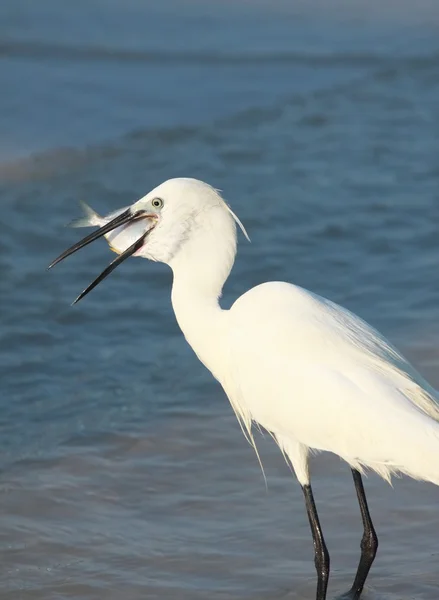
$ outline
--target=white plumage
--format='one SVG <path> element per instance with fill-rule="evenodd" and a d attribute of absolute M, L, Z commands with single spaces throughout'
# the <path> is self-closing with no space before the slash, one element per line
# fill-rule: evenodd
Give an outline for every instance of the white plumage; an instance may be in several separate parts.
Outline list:
<path fill-rule="evenodd" d="M 130 253 L 169 264 L 173 271 L 172 304 L 181 330 L 199 358 L 221 383 L 241 424 L 252 440 L 251 426 L 254 421 L 271 433 L 292 465 L 305 492 L 309 489 L 308 459 L 310 451 L 329 451 L 341 456 L 353 469 L 358 493 L 359 472 L 365 467 L 372 469 L 389 481 L 391 474 L 402 472 L 414 478 L 439 484 L 439 419 L 438 394 L 404 358 L 375 330 L 349 311 L 300 287 L 280 282 L 265 283 L 252 289 L 239 298 L 229 310 L 222 310 L 218 302 L 223 285 L 232 267 L 236 252 L 236 217 L 214 189 L 202 182 L 191 179 L 174 179 L 164 183 L 129 208 L 131 216 L 123 226 L 126 234 L 143 223 L 146 234 L 143 245 Z M 325 598 L 329 563 L 326 549 L 316 515 L 306 495 L 308 511 L 313 532 L 319 578 L 318 600 Z M 369 564 L 352 588 L 349 598 L 359 597 L 377 545 Z M 370 521 L 369 538 L 376 535 Z M 117 250 L 122 253 L 128 251 L 125 245 Z M 120 230 L 115 223 L 115 240 Z"/>
<path fill-rule="evenodd" d="M 439 412 L 433 390 L 407 362 L 382 336 L 353 314 L 329 301 L 293 285 L 282 283 L 268 283 L 254 288 L 239 299 L 232 308 L 228 317 L 231 338 L 230 395 L 233 405 L 248 429 L 253 419 L 273 434 L 290 460 L 302 485 L 309 482 L 307 459 L 308 449 L 334 452 L 355 468 L 369 467 L 388 480 L 393 472 L 401 471 L 413 477 L 439 483 L 439 466 L 436 459 L 439 447 Z"/>

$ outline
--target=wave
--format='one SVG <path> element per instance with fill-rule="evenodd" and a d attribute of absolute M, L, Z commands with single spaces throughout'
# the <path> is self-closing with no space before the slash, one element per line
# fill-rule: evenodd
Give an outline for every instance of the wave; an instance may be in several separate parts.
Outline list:
<path fill-rule="evenodd" d="M 138 141 L 148 140 L 149 144 L 156 149 L 159 144 L 165 145 L 171 145 L 176 142 L 181 141 L 195 135 L 203 127 L 190 127 L 179 126 L 170 128 L 139 128 L 114 139 L 81 147 L 59 147 L 47 150 L 38 151 L 30 155 L 8 161 L 0 162 L 0 182 L 7 183 L 31 180 L 45 179 L 54 175 L 59 175 L 66 171 L 78 169 L 96 159 L 115 158 L 119 154 L 123 154 L 127 145 L 131 145 Z"/>
<path fill-rule="evenodd" d="M 419 75 L 426 71 L 429 81 L 434 81 L 437 76 L 438 61 L 435 55 L 420 59 L 399 59 L 392 63 L 387 62 L 374 69 L 364 69 L 355 76 L 346 81 L 333 80 L 322 88 L 302 93 L 296 93 L 283 97 L 276 102 L 267 106 L 250 106 L 234 113 L 208 122 L 191 125 L 179 125 L 171 127 L 149 127 L 141 126 L 121 135 L 79 147 L 58 147 L 48 150 L 38 151 L 30 155 L 8 161 L 0 162 L 0 182 L 7 183 L 46 179 L 80 169 L 94 161 L 119 159 L 138 153 L 144 160 L 166 154 L 186 143 L 213 146 L 227 132 L 233 135 L 240 131 L 256 131 L 262 125 L 282 119 L 285 112 L 292 109 L 295 115 L 295 124 L 298 128 L 303 125 L 316 129 L 326 126 L 327 121 L 326 108 L 333 99 L 342 97 L 347 101 L 356 103 L 360 101 L 357 97 L 361 92 L 366 92 L 365 103 L 368 93 L 374 90 L 377 94 L 383 85 L 384 92 L 389 84 L 393 87 L 395 81 L 412 70 Z M 406 68 L 402 69 L 400 63 L 404 60 Z M 357 98 L 352 99 L 352 93 Z"/>
<path fill-rule="evenodd" d="M 114 48 L 103 46 L 72 46 L 34 41 L 29 42 L 11 40 L 0 42 L 0 57 L 14 58 L 83 61 L 146 63 L 163 65 L 192 64 L 212 66 L 217 65 L 230 65 L 297 64 L 306 66 L 337 67 L 376 67 L 386 63 L 411 66 L 437 64 L 439 56 L 435 54 L 411 56 L 398 56 L 370 53 L 310 53 L 292 52 L 262 53 L 252 52 L 245 53 L 201 52 L 167 52 Z"/>

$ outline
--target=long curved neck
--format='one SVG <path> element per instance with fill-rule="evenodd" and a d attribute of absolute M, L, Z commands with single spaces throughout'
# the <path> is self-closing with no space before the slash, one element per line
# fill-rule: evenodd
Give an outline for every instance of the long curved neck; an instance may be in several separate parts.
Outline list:
<path fill-rule="evenodd" d="M 199 232 L 195 239 L 189 240 L 170 265 L 173 271 L 172 302 L 177 321 L 186 339 L 202 363 L 219 379 L 220 364 L 224 351 L 227 311 L 222 310 L 219 304 L 222 288 L 232 268 L 236 251 L 236 239 L 234 235 L 224 240 L 219 233 L 208 231 L 203 234 Z"/>

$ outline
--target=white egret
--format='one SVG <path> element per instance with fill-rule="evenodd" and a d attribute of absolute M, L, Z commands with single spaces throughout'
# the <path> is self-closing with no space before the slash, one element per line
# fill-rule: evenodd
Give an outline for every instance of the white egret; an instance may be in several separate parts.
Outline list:
<path fill-rule="evenodd" d="M 231 270 L 236 255 L 236 223 L 245 231 L 240 222 L 217 192 L 207 184 L 193 179 L 173 179 L 162 184 L 128 208 L 105 219 L 92 215 L 87 223 L 103 226 L 60 255 L 51 266 L 93 241 L 112 232 L 111 247 L 120 254 L 109 266 L 74 302 L 82 298 L 119 264 L 132 255 L 167 263 L 173 271 L 172 303 L 179 326 L 200 360 L 222 385 L 245 432 L 253 440 L 251 427 L 253 421 L 269 431 L 293 467 L 303 491 L 314 544 L 316 569 L 318 578 L 316 600 L 325 600 L 329 574 L 329 557 L 313 497 L 308 464 L 310 452 L 328 451 L 337 454 L 350 465 L 359 502 L 364 529 L 361 545 L 361 557 L 352 589 L 343 597 L 355 600 L 359 598 L 377 550 L 378 542 L 369 512 L 362 481 L 363 468 L 374 470 L 387 481 L 396 472 L 439 485 L 439 419 L 438 394 L 387 340 L 357 316 L 332 302 L 294 285 L 278 282 L 263 283 L 242 295 L 228 311 L 220 308 L 219 301 L 223 285 Z"/>

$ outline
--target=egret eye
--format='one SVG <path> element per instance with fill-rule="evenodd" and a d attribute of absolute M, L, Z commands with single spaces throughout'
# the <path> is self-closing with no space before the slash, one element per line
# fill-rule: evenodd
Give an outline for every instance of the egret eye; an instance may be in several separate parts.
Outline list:
<path fill-rule="evenodd" d="M 151 202 L 152 206 L 155 208 L 161 208 L 163 205 L 163 200 L 160 198 L 154 198 Z"/>

